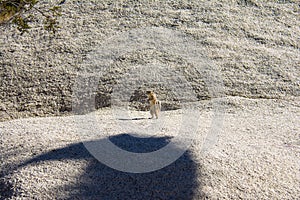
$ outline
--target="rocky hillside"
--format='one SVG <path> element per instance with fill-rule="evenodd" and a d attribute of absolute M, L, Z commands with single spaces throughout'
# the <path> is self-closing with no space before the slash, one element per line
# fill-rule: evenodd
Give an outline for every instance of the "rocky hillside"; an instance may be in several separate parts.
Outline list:
<path fill-rule="evenodd" d="M 186 36 L 191 40 L 197 41 L 197 45 L 202 51 L 202 55 L 213 64 L 214 68 L 207 67 L 202 71 L 195 70 L 197 64 L 177 54 L 171 46 L 167 51 L 156 48 L 143 48 L 136 51 L 127 50 L 123 55 L 110 55 L 109 69 L 100 75 L 96 98 L 96 108 L 110 105 L 110 99 L 114 85 L 125 75 L 129 73 L 137 66 L 159 65 L 180 70 L 194 91 L 198 100 L 210 99 L 215 96 L 210 91 L 206 74 L 219 73 L 223 86 L 221 95 L 228 96 L 239 96 L 250 98 L 294 99 L 300 97 L 300 35 L 299 2 L 295 0 L 223 0 L 201 1 L 197 0 L 187 1 L 153 1 L 143 0 L 137 1 L 129 0 L 125 1 L 107 0 L 78 1 L 68 0 L 62 5 L 63 15 L 60 20 L 61 29 L 54 36 L 39 28 L 34 28 L 24 35 L 20 35 L 14 26 L 0 26 L 0 120 L 31 116 L 45 116 L 66 114 L 72 111 L 72 93 L 77 75 L 92 70 L 94 66 L 89 64 L 90 57 L 96 53 L 103 44 L 118 35 L 139 29 L 155 28 L 164 28 Z M 177 107 L 178 99 L 174 93 L 166 86 L 151 82 L 137 87 L 129 99 L 133 107 L 143 110 L 144 94 L 145 89 L 155 89 L 165 104 L 165 109 L 172 109 Z M 42 1 L 38 6 L 42 7 L 55 1 Z M 118 41 L 113 42 L 117 50 Z M 32 24 L 39 24 L 37 20 Z"/>

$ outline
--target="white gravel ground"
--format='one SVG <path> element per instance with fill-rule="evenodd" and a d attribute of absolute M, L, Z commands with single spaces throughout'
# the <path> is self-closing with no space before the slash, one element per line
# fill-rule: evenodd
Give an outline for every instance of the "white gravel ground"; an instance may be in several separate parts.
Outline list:
<path fill-rule="evenodd" d="M 69 0 L 62 4 L 61 28 L 52 36 L 34 25 L 43 24 L 40 20 L 32 22 L 33 27 L 28 34 L 18 35 L 14 26 L 0 26 L 0 122 L 0 142 L 0 199 L 185 199 L 300 199 L 299 174 L 300 93 L 299 2 L 295 0 L 232 0 L 213 0 L 209 1 L 191 0 L 174 1 L 96 0 L 87 1 Z M 148 117 L 150 113 L 132 111 L 129 117 L 116 117 L 107 109 L 102 109 L 95 112 L 98 122 L 94 123 L 90 115 L 58 117 L 48 116 L 67 115 L 72 111 L 72 98 L 75 77 L 87 69 L 93 69 L 93 65 L 87 64 L 93 52 L 97 52 L 102 45 L 112 40 L 113 47 L 121 48 L 119 40 L 114 40 L 116 35 L 154 27 L 182 33 L 184 37 L 169 38 L 176 44 L 188 37 L 190 42 L 195 40 L 204 51 L 205 57 L 216 65 L 224 85 L 224 99 L 219 99 L 224 107 L 224 114 L 223 128 L 213 146 L 208 145 L 210 151 L 202 152 L 203 142 L 212 127 L 211 121 L 214 117 L 211 107 L 209 88 L 205 81 L 206 75 L 216 72 L 212 67 L 200 74 L 195 72 L 195 68 L 190 61 L 180 57 L 172 46 L 166 52 L 159 48 L 150 49 L 145 45 L 139 52 L 132 49 L 123 55 L 108 55 L 113 59 L 110 67 L 113 73 L 103 74 L 99 88 L 99 107 L 105 106 L 117 81 L 137 65 L 149 66 L 155 64 L 172 66 L 176 69 L 185 69 L 185 77 L 191 84 L 199 100 L 207 100 L 199 102 L 199 128 L 192 138 L 192 144 L 187 152 L 174 163 L 160 170 L 144 174 L 125 173 L 109 168 L 92 157 L 82 144 L 84 140 L 101 140 L 106 137 L 123 149 L 134 152 L 149 152 L 157 150 L 168 143 L 181 125 L 181 110 L 163 112 L 166 124 L 151 138 L 135 138 L 129 135 L 128 125 L 139 125 L 144 128 L 151 124 L 160 123 L 163 118 L 158 120 L 142 119 Z M 169 93 L 169 88 L 162 88 L 158 92 L 160 100 L 177 101 Z M 80 132 L 76 128 L 78 124 L 75 119 L 84 121 L 88 126 Z M 41 8 L 57 1 L 51 0 L 41 0 L 38 6 Z M 102 135 L 84 134 L 88 130 L 101 130 Z M 36 116 L 49 118 L 27 118 Z M 11 120 L 24 117 L 28 119 Z"/>
<path fill-rule="evenodd" d="M 280 100 L 254 100 L 237 97 L 227 97 L 222 100 L 225 106 L 223 126 L 215 145 L 205 152 L 201 151 L 203 140 L 211 127 L 211 121 L 213 114 L 210 109 L 201 109 L 199 130 L 194 138 L 191 146 L 187 152 L 173 164 L 157 171 L 144 174 L 136 174 L 117 171 L 102 164 L 92 157 L 85 149 L 81 141 L 95 138 L 95 136 L 80 135 L 77 131 L 75 116 L 60 117 L 19 119 L 0 123 L 1 138 L 0 142 L 1 154 L 1 194 L 0 199 L 200 199 L 204 198 L 213 199 L 299 199 L 300 194 L 299 179 L 299 164 L 300 144 L 299 140 L 300 126 L 300 109 L 299 100 L 284 101 Z M 166 144 L 176 131 L 176 127 L 180 124 L 181 110 L 164 112 L 166 123 L 160 132 L 155 133 L 155 138 L 142 139 L 134 138 L 126 134 L 126 130 L 122 130 L 122 123 L 137 123 L 142 126 L 147 126 L 151 123 L 156 123 L 160 121 L 147 119 L 150 113 L 131 111 L 130 118 L 142 118 L 138 120 L 121 120 L 112 115 L 110 109 L 103 109 L 95 112 L 105 136 L 109 136 L 112 142 L 123 148 L 134 152 L 151 151 Z M 88 120 L 90 115 L 76 117 Z"/>

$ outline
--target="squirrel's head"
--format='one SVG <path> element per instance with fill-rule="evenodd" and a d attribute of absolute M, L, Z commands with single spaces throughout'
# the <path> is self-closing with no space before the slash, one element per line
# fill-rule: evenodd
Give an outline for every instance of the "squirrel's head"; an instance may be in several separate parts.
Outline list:
<path fill-rule="evenodd" d="M 146 91 L 147 96 L 148 95 L 153 94 L 153 91 Z"/>

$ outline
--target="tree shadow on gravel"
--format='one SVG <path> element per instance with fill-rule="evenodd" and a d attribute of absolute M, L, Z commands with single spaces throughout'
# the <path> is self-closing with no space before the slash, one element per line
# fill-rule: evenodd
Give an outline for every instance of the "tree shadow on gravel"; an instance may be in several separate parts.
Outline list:
<path fill-rule="evenodd" d="M 8 199 L 8 198 L 12 197 L 14 193 L 13 189 L 13 185 L 12 184 L 7 182 L 8 181 L 4 179 L 4 175 L 1 174 L 0 177 L 0 200 Z"/>
<path fill-rule="evenodd" d="M 193 161 L 190 152 L 186 151 L 180 158 L 170 165 L 162 169 L 153 172 L 136 174 L 132 173 L 127 173 L 115 170 L 101 163 L 93 157 L 86 149 L 82 143 L 75 143 L 64 148 L 56 149 L 27 161 L 18 167 L 22 167 L 44 161 L 59 160 L 61 161 L 70 159 L 87 160 L 89 163 L 85 171 L 78 179 L 77 184 L 66 185 L 62 188 L 55 188 L 59 191 L 64 191 L 70 195 L 68 199 L 105 199 L 109 200 L 118 199 L 184 199 L 198 199 L 195 192 L 198 187 L 199 190 L 199 182 L 197 181 L 200 167 Z M 126 134 L 121 134 L 109 138 L 114 144 L 125 150 L 133 152 L 148 152 L 157 150 L 168 144 L 170 137 L 152 138 L 136 138 Z"/>

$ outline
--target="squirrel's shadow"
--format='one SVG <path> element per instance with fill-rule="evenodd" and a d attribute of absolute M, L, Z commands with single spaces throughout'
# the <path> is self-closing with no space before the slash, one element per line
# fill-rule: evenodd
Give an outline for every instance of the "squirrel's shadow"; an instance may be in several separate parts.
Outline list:
<path fill-rule="evenodd" d="M 138 120 L 142 120 L 151 119 L 149 118 L 144 118 L 138 117 L 140 118 L 120 118 L 117 120 L 125 121 Z"/>

